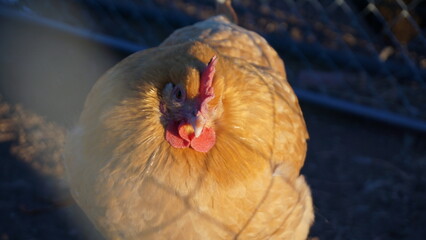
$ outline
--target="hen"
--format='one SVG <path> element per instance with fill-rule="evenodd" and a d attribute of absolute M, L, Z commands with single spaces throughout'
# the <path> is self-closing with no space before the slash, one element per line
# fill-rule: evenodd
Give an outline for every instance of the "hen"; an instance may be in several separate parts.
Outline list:
<path fill-rule="evenodd" d="M 96 83 L 87 99 L 78 125 L 69 135 L 66 147 L 66 168 L 74 198 L 104 236 L 110 239 L 306 239 L 313 217 L 312 201 L 309 187 L 299 172 L 305 161 L 307 130 L 296 96 L 286 80 L 283 62 L 262 37 L 231 23 L 225 16 L 218 16 L 176 31 L 158 47 L 136 53 L 128 57 L 108 71 Z"/>

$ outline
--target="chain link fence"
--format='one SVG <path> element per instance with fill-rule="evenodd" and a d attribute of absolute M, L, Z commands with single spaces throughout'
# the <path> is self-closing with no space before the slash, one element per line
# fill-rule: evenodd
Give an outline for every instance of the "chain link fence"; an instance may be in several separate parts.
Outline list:
<path fill-rule="evenodd" d="M 351 103 L 349 107 L 367 106 L 371 108 L 369 112 L 374 115 L 376 110 L 382 110 L 416 121 L 426 129 L 426 42 L 425 31 L 426 2 L 421 0 L 299 0 L 261 0 L 257 1 L 241 0 L 234 0 L 233 4 L 238 15 L 240 25 L 263 35 L 285 60 L 289 80 L 301 97 L 320 96 L 319 101 L 324 98 L 332 105 L 342 100 Z M 18 12 L 25 15 L 39 17 L 117 39 L 124 40 L 134 44 L 130 51 L 140 48 L 156 46 L 176 29 L 207 18 L 214 15 L 214 1 L 177 0 L 173 1 L 157 0 L 88 0 L 66 1 L 43 0 L 37 1 L 1 0 L 1 8 Z"/>
<path fill-rule="evenodd" d="M 413 0 L 232 0 L 239 19 L 239 25 L 262 34 L 284 59 L 289 80 L 302 100 L 312 101 L 336 108 L 350 108 L 352 112 L 386 120 L 426 131 L 426 21 L 426 1 Z M 423 213 L 425 157 L 422 136 L 415 137 L 405 132 L 403 136 L 392 132 L 387 135 L 376 136 L 377 132 L 371 131 L 375 126 L 366 129 L 364 125 L 347 127 L 353 122 L 338 126 L 326 122 L 323 127 L 318 127 L 311 136 L 321 136 L 310 142 L 310 151 L 315 161 L 309 161 L 304 170 L 314 193 L 316 221 L 312 239 L 423 239 L 425 218 Z M 118 48 L 127 53 L 157 45 L 175 30 L 215 15 L 214 0 L 53 0 L 0 0 L 0 14 L 23 19 L 81 36 Z M 0 115 L 30 122 L 15 131 L 25 135 L 19 137 L 21 148 L 15 147 L 13 152 L 40 172 L 48 174 L 63 172 L 52 162 L 61 158 L 55 150 L 57 141 L 46 142 L 39 133 L 31 136 L 31 132 L 50 131 L 46 139 L 63 138 L 63 133 L 51 125 L 44 126 L 42 119 L 26 114 L 20 109 L 10 108 L 0 103 Z M 27 216 L 19 218 L 14 207 L 10 225 L 21 233 L 26 226 L 32 226 Z M 7 168 L 2 165 L 5 170 L 2 179 L 8 180 L 8 173 L 13 171 L 20 180 L 30 175 L 13 165 Z M 22 201 L 31 207 L 31 195 L 37 195 L 28 190 L 29 183 Z M 7 131 L 2 140 L 15 138 L 19 134 Z M 71 239 L 79 239 L 78 234 L 64 232 Z M 38 165 L 46 157 L 53 157 L 45 165 Z M 36 212 L 30 208 L 23 208 L 24 214 Z M 44 231 L 51 237 L 60 235 L 51 235 L 52 231 Z M 2 233 L 1 238 L 7 239 L 8 235 Z M 36 51 L 36 59 L 43 51 Z M 30 231 L 40 231 L 35 227 L 31 227 Z M 328 144 L 315 147 L 319 142 Z M 91 226 L 87 221 L 79 224 Z M 313 111 L 314 107 L 308 106 L 307 110 Z M 81 71 L 89 71 L 90 65 Z M 35 155 L 34 161 L 30 161 L 31 155 Z M 17 202 L 12 196 L 9 202 Z M 46 166 L 48 171 L 39 171 Z M 4 165 L 14 161 L 3 161 Z M 45 225 L 56 231 L 50 224 Z M 7 78 L 3 81 L 13 81 Z"/>

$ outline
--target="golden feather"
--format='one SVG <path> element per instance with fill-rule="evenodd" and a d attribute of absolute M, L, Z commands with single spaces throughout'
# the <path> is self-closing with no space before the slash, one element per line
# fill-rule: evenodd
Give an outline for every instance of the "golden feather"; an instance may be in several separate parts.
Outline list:
<path fill-rule="evenodd" d="M 312 201 L 310 191 L 303 177 L 298 174 L 305 160 L 307 131 L 296 96 L 286 80 L 283 62 L 262 37 L 228 22 L 225 18 L 219 16 L 176 31 L 158 47 L 131 55 L 104 74 L 95 85 L 88 97 L 78 125 L 70 134 L 66 147 L 66 165 L 74 198 L 102 233 L 110 239 L 305 239 L 313 219 Z M 163 87 L 169 82 L 183 84 L 190 98 L 196 96 L 199 88 L 199 72 L 214 55 L 219 56 L 213 85 L 216 97 L 209 104 L 221 110 L 212 124 L 217 136 L 216 145 L 207 153 L 201 153 L 189 148 L 180 149 L 172 147 L 165 139 L 165 127 L 159 107 Z"/>

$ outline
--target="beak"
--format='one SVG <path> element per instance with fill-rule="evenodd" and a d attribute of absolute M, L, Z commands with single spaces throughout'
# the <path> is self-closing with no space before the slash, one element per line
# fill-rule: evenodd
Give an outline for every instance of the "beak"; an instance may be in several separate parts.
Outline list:
<path fill-rule="evenodd" d="M 200 136 L 204 127 L 206 120 L 199 112 L 197 115 L 190 118 L 190 123 L 194 130 L 194 134 L 196 138 Z"/>

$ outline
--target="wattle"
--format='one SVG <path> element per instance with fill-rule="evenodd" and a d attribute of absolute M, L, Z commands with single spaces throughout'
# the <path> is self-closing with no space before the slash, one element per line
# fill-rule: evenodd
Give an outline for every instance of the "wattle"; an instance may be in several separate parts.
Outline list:
<path fill-rule="evenodd" d="M 179 122 L 172 121 L 174 122 L 170 122 L 167 126 L 166 133 L 166 139 L 173 147 L 178 148 L 185 148 L 190 146 L 190 141 L 188 140 L 183 139 L 179 134 L 178 127 L 179 129 Z"/>
<path fill-rule="evenodd" d="M 190 143 L 191 147 L 195 150 L 201 152 L 208 152 L 214 145 L 216 140 L 215 131 L 211 128 L 204 128 L 202 132 L 199 137 L 195 138 L 192 139 Z"/>
<path fill-rule="evenodd" d="M 207 152 L 214 146 L 216 139 L 215 131 L 211 128 L 204 127 L 199 137 L 195 137 L 193 132 L 189 133 L 185 130 L 185 126 L 188 123 L 182 122 L 173 121 L 168 124 L 166 131 L 166 139 L 173 147 L 178 148 L 185 148 L 190 147 L 199 152 Z"/>

